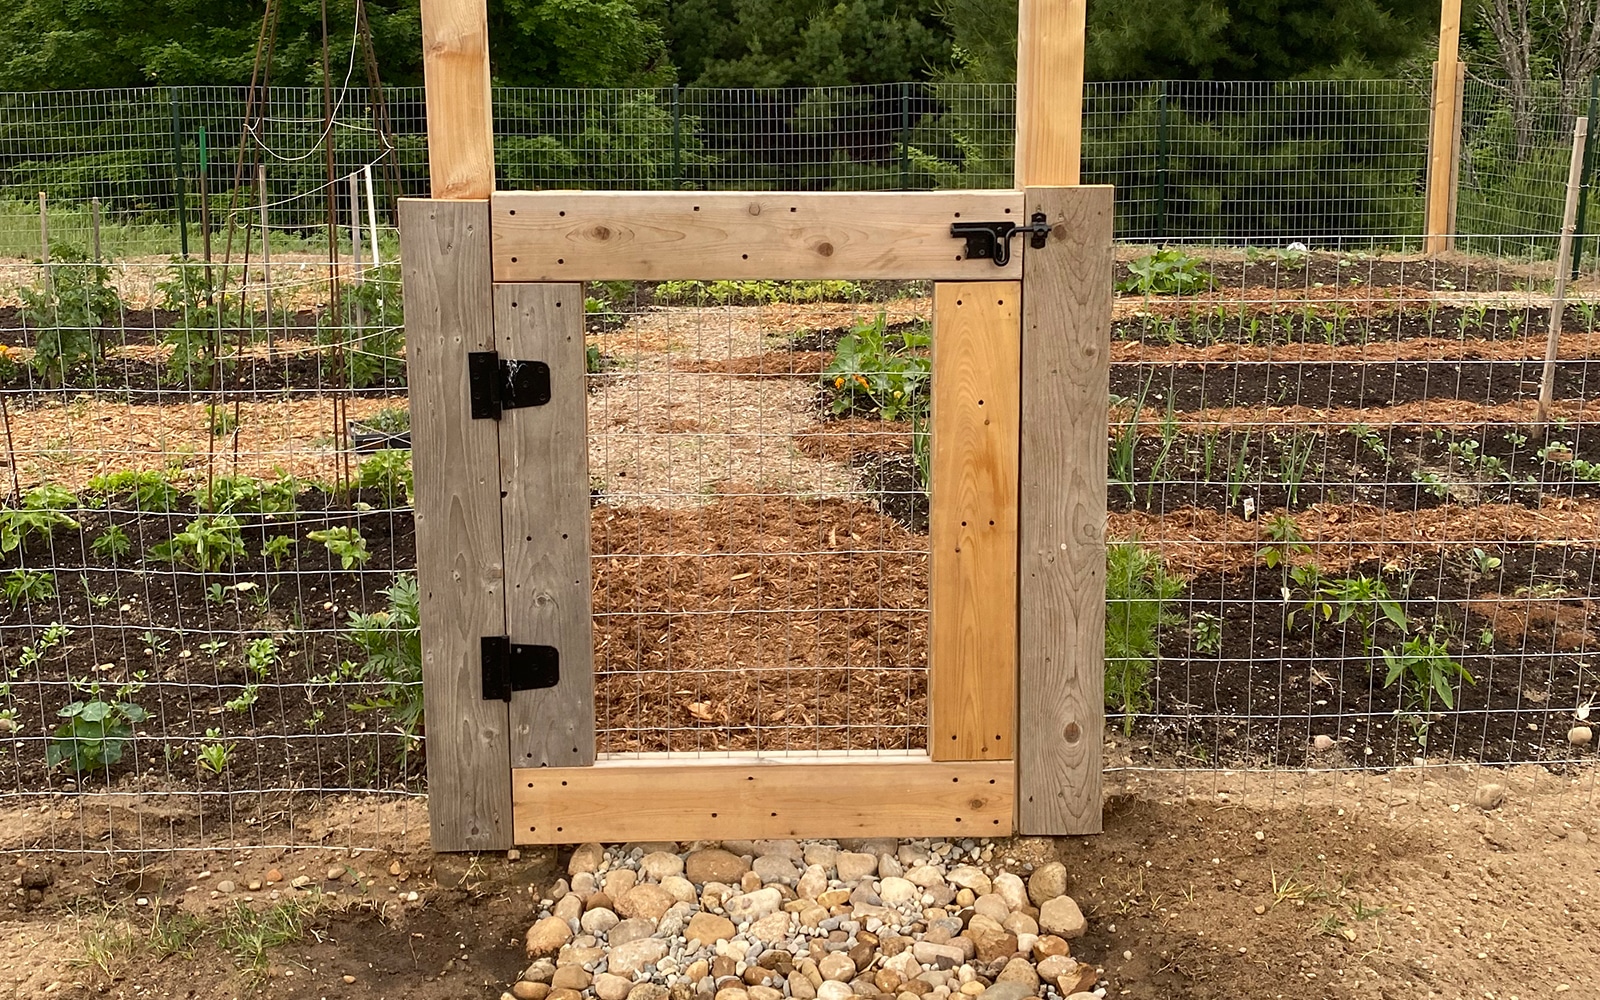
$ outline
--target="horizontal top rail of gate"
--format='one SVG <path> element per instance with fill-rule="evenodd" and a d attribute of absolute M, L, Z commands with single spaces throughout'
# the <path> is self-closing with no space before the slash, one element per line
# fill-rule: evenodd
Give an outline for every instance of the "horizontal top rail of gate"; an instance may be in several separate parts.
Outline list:
<path fill-rule="evenodd" d="M 1006 223 L 1025 225 L 1021 190 L 957 190 L 953 191 L 878 193 L 812 192 L 496 192 L 491 200 L 493 275 L 496 282 L 521 281 L 874 278 L 879 279 L 1019 279 L 1024 239 L 1011 239 L 1009 258 L 969 259 L 968 242 L 951 234 L 953 224 Z"/>

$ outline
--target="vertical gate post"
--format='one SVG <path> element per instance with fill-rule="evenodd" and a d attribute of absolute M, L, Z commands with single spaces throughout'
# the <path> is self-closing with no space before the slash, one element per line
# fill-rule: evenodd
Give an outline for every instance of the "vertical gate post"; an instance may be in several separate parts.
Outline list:
<path fill-rule="evenodd" d="M 1018 503 L 1017 832 L 1030 835 L 1088 834 L 1101 831 L 1101 765 L 1104 715 L 1105 527 L 1106 516 L 1109 331 L 1112 288 L 1113 193 L 1111 187 L 1078 187 L 1080 172 L 1085 14 L 1084 0 L 1022 0 L 1019 5 L 1017 187 L 1024 189 L 1024 219 L 1041 213 L 1052 229 L 1045 248 L 1025 250 L 1021 336 L 1021 479 Z"/>
<path fill-rule="evenodd" d="M 430 824 L 435 851 L 495 850 L 512 847 L 508 704 L 484 698 L 480 654 L 482 637 L 506 635 L 498 430 L 495 420 L 471 419 L 467 353 L 495 350 L 489 239 L 489 210 L 487 202 L 402 199 L 400 213 L 415 487 L 417 568 L 424 682 Z"/>
<path fill-rule="evenodd" d="M 1047 249 L 1027 251 L 1023 283 L 1019 615 L 1018 832 L 1025 835 L 1087 834 L 1101 831 L 1101 768 L 1104 716 L 1105 530 L 1106 517 L 1109 330 L 1111 306 L 1113 193 L 1111 187 L 1029 188 L 1025 191 L 1025 215 L 1043 212 L 1054 228 Z"/>
<path fill-rule="evenodd" d="M 1433 72 L 1426 194 L 1424 252 L 1431 255 L 1448 250 L 1454 169 L 1452 164 L 1457 148 L 1459 127 L 1457 90 L 1461 76 L 1459 70 L 1459 43 L 1461 16 L 1461 0 L 1441 0 L 1441 18 L 1438 40 L 1438 58 Z"/>

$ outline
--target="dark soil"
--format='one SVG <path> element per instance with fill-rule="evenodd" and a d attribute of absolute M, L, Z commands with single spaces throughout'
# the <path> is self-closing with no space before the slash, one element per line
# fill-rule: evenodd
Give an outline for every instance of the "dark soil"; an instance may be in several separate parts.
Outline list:
<path fill-rule="evenodd" d="M 1113 321 L 1111 338 L 1149 343 L 1194 345 L 1225 344 L 1275 345 L 1288 344 L 1370 345 L 1426 337 L 1491 341 L 1520 339 L 1548 332 L 1550 310 L 1538 307 L 1465 309 L 1459 306 L 1388 303 L 1377 297 L 1369 302 L 1309 302 L 1295 310 L 1262 307 L 1267 303 L 1218 304 L 1196 302 L 1181 316 L 1168 307 L 1158 314 L 1127 317 Z M 1592 331 L 1595 319 L 1577 306 L 1567 306 L 1562 323 L 1563 331 Z M 1173 297 L 1162 302 L 1181 303 L 1185 300 Z"/>
<path fill-rule="evenodd" d="M 391 359 L 380 374 L 366 379 L 355 379 L 326 352 L 287 354 L 273 360 L 264 357 L 223 363 L 221 379 L 212 384 L 210 379 L 184 375 L 174 376 L 163 361 L 115 357 L 73 367 L 59 386 L 45 381 L 32 368 L 20 365 L 0 366 L 0 391 L 49 397 L 64 392 L 94 391 L 99 399 L 139 404 L 213 401 L 222 393 L 230 400 L 293 391 L 313 393 L 339 389 L 354 382 L 359 386 L 345 391 L 358 395 L 387 396 L 406 388 L 406 372 L 404 359 Z"/>
<path fill-rule="evenodd" d="M 1191 624 L 1174 624 L 1161 630 L 1161 657 L 1153 673 L 1154 717 L 1138 720 L 1136 728 L 1176 753 L 1225 765 L 1297 767 L 1308 764 L 1308 748 L 1318 734 L 1340 739 L 1353 766 L 1387 767 L 1408 764 L 1416 757 L 1462 757 L 1481 762 L 1520 762 L 1562 758 L 1571 753 L 1566 737 L 1574 706 L 1583 700 L 1595 677 L 1582 650 L 1595 640 L 1589 628 L 1600 624 L 1600 605 L 1580 596 L 1600 568 L 1600 553 L 1519 545 L 1495 548 L 1503 565 L 1484 577 L 1466 563 L 1442 562 L 1418 568 L 1407 593 L 1403 580 L 1373 562 L 1350 572 L 1383 579 L 1402 603 L 1414 633 L 1431 630 L 1448 642 L 1451 654 L 1475 680 L 1458 683 L 1453 709 L 1435 701 L 1427 714 L 1402 684 L 1387 688 L 1382 648 L 1398 649 L 1404 637 L 1387 621 L 1375 630 L 1373 648 L 1365 649 L 1359 629 L 1330 623 L 1304 608 L 1308 593 L 1279 570 L 1260 566 L 1251 577 L 1208 575 L 1192 579 L 1177 603 L 1175 619 L 1191 623 L 1201 613 L 1217 616 L 1221 649 L 1203 652 Z M 1298 609 L 1291 627 L 1285 612 Z M 1418 739 L 1426 720 L 1426 745 Z"/>
<path fill-rule="evenodd" d="M 192 508 L 161 515 L 118 510 L 75 514 L 82 528 L 36 539 L 0 568 L 52 572 L 56 594 L 51 599 L 0 603 L 0 633 L 8 638 L 0 663 L 15 670 L 24 647 L 36 643 L 48 624 L 61 621 L 73 631 L 26 674 L 15 690 L 20 728 L 13 757 L 20 787 L 47 788 L 73 777 L 64 771 L 46 772 L 41 734 L 56 728 L 58 708 L 79 697 L 91 680 L 109 691 L 137 684 L 128 696 L 152 716 L 139 730 L 160 734 L 157 740 L 136 742 L 111 771 L 84 780 L 104 784 L 153 772 L 176 784 L 221 789 L 249 774 L 252 788 L 391 787 L 419 776 L 422 759 L 379 713 L 353 713 L 350 703 L 372 696 L 378 689 L 322 688 L 314 678 L 329 675 L 345 658 L 365 662 L 362 652 L 341 637 L 350 613 L 382 609 L 393 574 L 414 567 L 414 530 L 410 511 L 387 511 L 379 491 L 363 491 L 338 504 L 315 490 L 301 495 L 295 514 L 239 515 L 246 554 L 214 574 L 137 557 L 182 529 L 196 515 Z M 372 556 L 362 567 L 349 569 L 307 533 L 341 525 L 358 528 Z M 215 728 L 226 737 L 284 737 L 245 740 L 238 744 L 222 777 L 196 768 L 193 756 L 205 730 Z M 278 638 L 280 660 L 266 678 L 246 672 L 244 643 L 262 635 Z M 119 562 L 96 554 L 89 544 L 113 523 L 128 535 L 134 550 Z M 260 555 L 263 542 L 281 534 L 297 540 L 280 568 Z M 261 684 L 259 700 L 245 708 L 227 709 L 254 681 Z M 369 504 L 372 512 L 352 510 L 352 503 Z"/>
<path fill-rule="evenodd" d="M 1144 395 L 1147 420 L 1170 405 L 1183 412 L 1230 406 L 1383 407 L 1440 398 L 1487 405 L 1538 399 L 1543 361 L 1524 361 L 1425 361 L 1334 363 L 1310 361 L 1178 364 L 1112 364 L 1110 374 L 1111 393 L 1134 401 Z M 1600 395 L 1600 362 L 1562 361 L 1556 367 L 1553 394 L 1556 399 L 1585 399 Z M 1595 368 L 1596 383 L 1587 383 L 1591 366 Z"/>

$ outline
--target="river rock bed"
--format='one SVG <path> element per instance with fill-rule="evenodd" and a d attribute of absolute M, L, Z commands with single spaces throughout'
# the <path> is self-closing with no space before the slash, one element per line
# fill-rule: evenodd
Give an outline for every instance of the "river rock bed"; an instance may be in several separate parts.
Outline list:
<path fill-rule="evenodd" d="M 1072 955 L 1070 942 L 1086 932 L 1086 919 L 1068 892 L 1068 872 L 1059 860 L 1035 864 L 1005 856 L 987 839 L 955 842 L 874 840 L 816 841 L 775 840 L 674 844 L 581 845 L 571 854 L 567 877 L 551 886 L 524 941 L 531 964 L 501 1000 L 852 1000 L 973 1000 L 1090 1000 L 1106 996 L 1100 968 Z"/>

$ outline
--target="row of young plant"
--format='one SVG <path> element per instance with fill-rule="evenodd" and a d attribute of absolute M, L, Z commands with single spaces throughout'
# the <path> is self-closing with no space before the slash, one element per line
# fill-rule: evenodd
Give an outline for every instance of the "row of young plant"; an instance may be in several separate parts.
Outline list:
<path fill-rule="evenodd" d="M 372 612 L 351 611 L 339 638 L 356 654 L 309 676 L 303 686 L 312 712 L 302 721 L 308 732 L 316 733 L 325 722 L 329 707 L 343 706 L 357 712 L 381 712 L 413 753 L 422 734 L 423 699 L 417 586 L 413 574 L 400 573 L 380 592 L 385 606 Z M 68 666 L 66 685 L 75 699 L 54 712 L 62 721 L 47 733 L 45 766 L 81 776 L 106 771 L 119 762 L 150 712 L 139 702 L 153 682 L 150 669 L 131 670 L 128 680 L 115 684 L 73 673 Z M 254 730 L 253 712 L 266 686 L 276 682 L 297 638 L 292 627 L 275 635 L 238 639 L 237 648 L 227 639 L 208 639 L 195 644 L 219 677 L 235 667 L 244 675 L 235 695 L 222 702 L 220 725 L 206 727 L 203 736 L 187 739 L 165 732 L 159 739 L 169 766 L 194 749 L 197 767 L 218 776 L 230 768 L 238 743 L 228 741 L 232 715 L 244 717 L 238 728 Z M 72 627 L 54 621 L 6 662 L 0 659 L 0 734 L 24 735 L 25 678 L 36 680 L 50 656 L 64 656 L 63 644 L 75 633 Z M 174 642 L 183 646 L 182 657 L 189 653 L 183 629 L 160 631 L 149 629 L 140 638 L 153 664 L 169 656 Z M 257 591 L 240 583 L 234 587 L 240 597 Z M 353 700 L 346 695 L 352 687 L 364 692 Z"/>
<path fill-rule="evenodd" d="M 1579 456 L 1575 426 L 1560 418 L 1541 431 L 1514 425 L 1475 430 L 1400 425 L 1379 429 L 1362 424 L 1302 429 L 1281 426 L 1185 428 L 1171 407 L 1157 420 L 1141 422 L 1145 399 L 1112 398 L 1130 417 L 1110 424 L 1109 477 L 1113 505 L 1154 509 L 1176 487 L 1216 487 L 1225 492 L 1227 510 L 1262 509 L 1280 505 L 1293 509 L 1331 500 L 1366 500 L 1390 490 L 1409 490 L 1417 503 L 1432 505 L 1460 497 L 1473 500 L 1537 504 L 1550 489 L 1587 493 L 1600 484 L 1600 462 Z M 1267 502 L 1262 491 L 1270 491 L 1275 501 Z M 1339 462 L 1338 473 L 1328 471 L 1335 460 Z"/>
<path fill-rule="evenodd" d="M 107 383 L 108 373 L 102 371 L 116 335 L 125 335 L 130 312 L 106 263 L 89 259 L 79 247 L 55 247 L 51 263 L 41 269 L 40 280 L 20 291 L 20 316 L 31 353 L 23 363 L 0 347 L 0 385 L 16 382 L 23 365 L 46 387 L 71 385 L 94 387 Z M 245 271 L 240 266 L 206 265 L 174 257 L 163 276 L 156 281 L 157 308 L 175 313 L 172 325 L 159 330 L 152 312 L 151 325 L 168 351 L 164 379 L 171 384 L 203 389 L 219 383 L 238 367 L 243 349 L 267 339 L 270 330 L 298 332 L 295 315 L 288 307 L 276 306 L 270 315 L 247 301 L 242 292 Z M 355 389 L 400 381 L 404 370 L 403 306 L 397 262 L 365 270 L 360 280 L 343 285 L 337 307 L 318 306 L 310 334 L 328 362 L 328 375 Z"/>
<path fill-rule="evenodd" d="M 207 603 L 251 602 L 259 618 L 267 614 L 272 575 L 293 558 L 297 540 L 293 533 L 270 533 L 265 525 L 294 519 L 298 499 L 310 485 L 294 478 L 221 477 L 186 491 L 174 475 L 158 471 L 124 471 L 97 477 L 81 497 L 52 484 L 28 492 L 19 505 L 0 509 L 0 560 L 32 546 L 47 547 L 59 532 L 81 530 L 74 514 L 126 505 L 136 513 L 170 513 L 189 506 L 201 512 L 165 541 L 151 547 L 143 560 L 187 567 L 204 575 L 215 574 L 248 555 L 243 518 L 259 517 L 262 539 L 258 549 L 269 589 L 251 581 L 201 581 Z M 309 679 L 310 689 L 376 685 L 376 690 L 351 706 L 357 710 L 380 709 L 409 741 L 419 735 L 422 717 L 415 577 L 402 573 L 382 592 L 387 607 L 373 612 L 351 612 L 342 637 L 361 654 Z M 137 698 L 150 682 L 148 670 L 136 670 L 125 684 L 107 685 L 94 678 L 69 677 L 69 687 L 82 695 L 57 712 L 65 720 L 51 734 L 46 765 L 80 772 L 102 770 L 115 763 L 146 713 Z M 250 714 L 294 638 L 292 628 L 287 635 L 240 639 L 239 661 L 245 680 L 221 707 L 228 713 Z M 13 659 L 0 654 L 5 669 L 0 687 L 0 732 L 20 730 L 16 681 L 37 674 L 42 659 L 72 634 L 72 626 L 53 623 Z M 392 504 L 409 501 L 412 478 L 409 451 L 378 452 L 359 466 L 357 482 Z M 57 594 L 57 572 L 17 567 L 0 579 L 12 611 L 20 604 L 47 605 Z M 322 545 L 344 570 L 360 569 L 372 556 L 358 527 L 343 525 L 305 533 L 306 540 Z M 94 554 L 114 565 L 130 564 L 132 541 L 120 525 L 110 523 L 87 544 Z M 218 773 L 226 768 L 233 745 L 222 741 L 219 729 L 209 732 L 197 749 L 201 766 Z M 186 645 L 182 631 L 148 629 L 140 638 L 149 657 L 162 658 L 175 640 Z M 228 670 L 227 639 L 198 642 L 219 675 Z M 84 575 L 85 598 L 91 606 L 106 607 L 115 595 L 96 591 Z M 323 712 L 318 708 L 305 723 L 314 732 Z M 180 743 L 169 743 L 169 752 L 186 752 Z"/>
<path fill-rule="evenodd" d="M 1460 623 L 1440 614 L 1417 618 L 1406 611 L 1413 573 L 1400 573 L 1393 588 L 1382 575 L 1327 575 L 1307 559 L 1311 551 L 1291 516 L 1281 515 L 1264 524 L 1263 543 L 1256 556 L 1262 566 L 1281 575 L 1284 633 L 1300 633 L 1311 645 L 1335 632 L 1346 642 L 1353 640 L 1363 658 L 1383 666 L 1383 689 L 1399 689 L 1399 712 L 1411 726 L 1419 745 L 1425 746 L 1437 703 L 1453 710 L 1457 686 L 1476 682 L 1451 651 L 1451 642 L 1464 645 Z M 1225 620 L 1210 610 L 1179 616 L 1172 605 L 1185 588 L 1184 582 L 1168 573 L 1159 554 L 1133 540 L 1108 545 L 1105 686 L 1107 708 L 1122 715 L 1123 731 L 1132 734 L 1137 715 L 1153 709 L 1153 685 L 1163 630 L 1187 628 L 1189 648 L 1202 657 L 1217 657 L 1223 653 Z M 1484 576 L 1498 569 L 1502 560 L 1480 549 L 1472 551 Z M 1492 650 L 1496 637 L 1487 627 L 1475 638 L 1480 650 Z"/>
<path fill-rule="evenodd" d="M 1113 338 L 1155 345 L 1202 347 L 1217 344 L 1248 346 L 1321 345 L 1330 347 L 1379 344 L 1420 337 L 1455 340 L 1516 340 L 1548 331 L 1548 311 L 1530 307 L 1512 309 L 1489 306 L 1483 303 L 1448 304 L 1432 301 L 1409 308 L 1401 301 L 1376 309 L 1357 309 L 1351 302 L 1311 302 L 1264 311 L 1255 303 L 1222 303 L 1190 307 L 1181 315 L 1139 315 L 1113 322 Z M 1582 302 L 1569 305 L 1564 319 L 1565 329 L 1594 332 L 1600 311 L 1594 303 Z"/>
<path fill-rule="evenodd" d="M 1112 396 L 1117 415 L 1110 428 L 1108 459 L 1113 493 L 1125 493 L 1128 504 L 1151 506 L 1158 488 L 1189 481 L 1226 487 L 1229 509 L 1238 509 L 1249 490 L 1266 483 L 1283 489 L 1288 507 L 1299 507 L 1313 490 L 1352 489 L 1360 483 L 1338 483 L 1323 471 L 1334 450 L 1328 428 L 1189 429 L 1171 400 L 1159 416 L 1147 415 L 1154 380 L 1146 380 L 1135 397 Z M 1558 416 L 1538 442 L 1524 428 L 1508 427 L 1471 434 L 1437 428 L 1401 427 L 1378 430 L 1360 423 L 1343 429 L 1353 447 L 1336 450 L 1354 465 L 1373 465 L 1379 477 L 1367 485 L 1411 485 L 1441 503 L 1462 487 L 1500 487 L 1507 498 L 1536 503 L 1540 489 L 1578 484 L 1600 484 L 1600 463 L 1577 455 L 1577 427 Z M 833 359 L 821 375 L 821 387 L 828 410 L 835 416 L 866 416 L 911 424 L 913 452 L 924 490 L 927 486 L 931 365 L 928 325 L 918 322 L 892 332 L 883 314 L 858 324 L 838 341 Z M 1147 457 L 1148 467 L 1135 461 Z"/>

